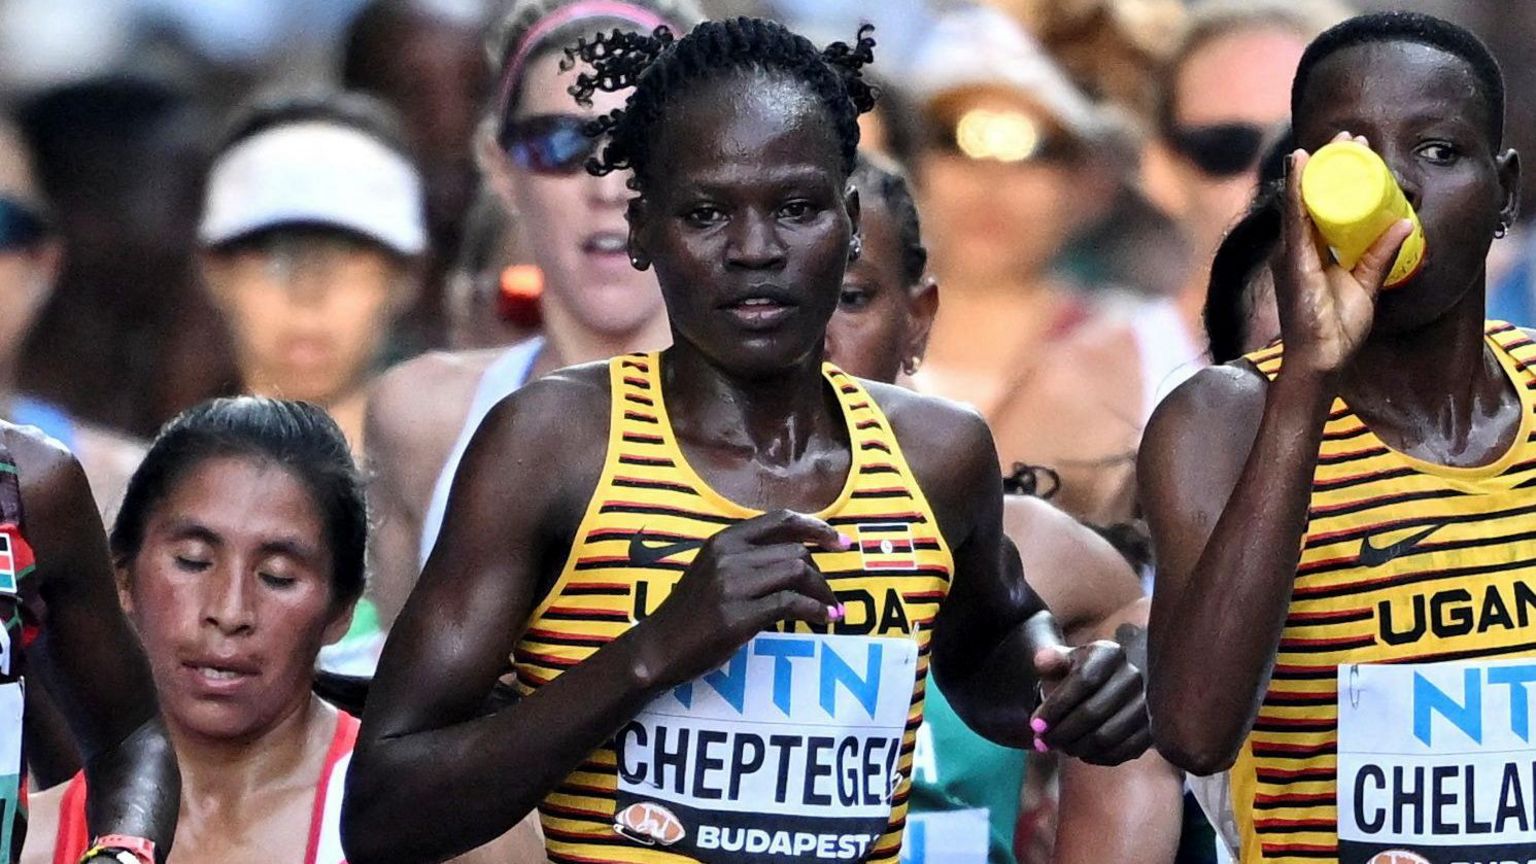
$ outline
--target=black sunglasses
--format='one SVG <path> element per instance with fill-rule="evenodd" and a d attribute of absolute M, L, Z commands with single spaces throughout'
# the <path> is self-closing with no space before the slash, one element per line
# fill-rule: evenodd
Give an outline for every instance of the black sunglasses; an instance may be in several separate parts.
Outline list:
<path fill-rule="evenodd" d="M 596 152 L 601 140 L 587 135 L 586 129 L 592 118 L 569 114 L 545 114 L 530 116 L 508 124 L 502 135 L 502 144 L 509 158 L 517 168 L 534 173 L 552 175 L 568 175 L 577 173 Z"/>
<path fill-rule="evenodd" d="M 28 249 L 40 242 L 49 232 L 48 223 L 36 210 L 21 202 L 11 198 L 0 196 L 0 251 L 10 252 Z"/>
<path fill-rule="evenodd" d="M 1269 142 L 1278 137 L 1278 129 L 1250 123 L 1235 122 L 1192 126 L 1175 126 L 1164 133 L 1172 148 L 1191 162 L 1202 172 L 1213 177 L 1232 177 L 1251 170 L 1255 167 Z"/>

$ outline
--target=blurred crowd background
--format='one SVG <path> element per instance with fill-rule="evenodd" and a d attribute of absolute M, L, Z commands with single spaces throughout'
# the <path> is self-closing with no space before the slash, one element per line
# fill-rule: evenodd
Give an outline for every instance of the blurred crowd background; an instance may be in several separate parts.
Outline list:
<path fill-rule="evenodd" d="M 205 170 L 235 106 L 270 89 L 334 86 L 371 92 L 394 106 L 427 184 L 430 245 L 415 267 L 419 284 L 392 315 L 374 363 L 380 366 L 431 348 L 504 342 L 536 318 L 516 309 L 518 296 L 537 289 L 537 273 L 500 268 L 520 262 L 527 235 L 542 226 L 476 219 L 481 236 L 465 236 L 479 184 L 471 139 L 491 89 L 482 33 L 505 0 L 5 0 L 0 5 L 0 95 L 15 127 L 4 161 L 31 157 L 31 192 L 59 245 L 49 291 L 23 296 L 25 286 L 1 284 L 5 318 L 0 389 L 31 395 L 102 431 L 145 437 L 182 407 L 244 386 L 227 318 L 195 263 Z M 1158 138 L 1171 121 L 1207 122 L 1277 111 L 1243 86 L 1263 86 L 1263 58 L 1244 48 L 1218 58 L 1169 119 L 1159 77 L 1190 17 L 1206 4 L 1176 0 L 998 0 L 995 8 L 1033 38 L 1017 42 L 988 20 L 935 26 L 968 4 L 952 0 L 714 0 L 707 13 L 777 16 L 817 39 L 850 38 L 861 19 L 877 24 L 877 72 L 891 94 L 880 119 L 917 176 L 950 324 L 935 332 L 931 369 L 954 379 L 946 388 L 985 407 L 1013 380 L 961 380 L 975 366 L 961 341 L 977 322 L 968 300 L 1009 303 L 999 284 L 1052 281 L 1051 291 L 1017 291 L 1032 304 L 1027 317 L 992 316 L 1018 329 L 1010 341 L 969 340 L 999 354 L 995 369 L 1014 378 L 1034 366 L 1033 349 L 1067 338 L 1085 297 L 1178 298 L 1231 214 L 1194 230 L 1179 225 L 1198 204 Z M 958 116 L 983 88 L 996 86 L 1040 114 L 1041 130 L 1060 139 L 1020 160 L 985 165 L 924 164 L 919 120 Z M 1491 44 L 1510 80 L 1510 143 L 1528 153 L 1536 135 L 1536 114 L 1523 104 L 1533 91 L 1536 5 L 1495 0 L 1422 0 L 1401 4 L 1463 22 Z M 462 259 L 491 281 L 452 296 L 450 271 Z M 24 334 L 10 332 L 20 316 L 30 295 L 40 305 Z M 1289 46 L 1255 42 L 1258 51 L 1288 52 Z M 1078 509 L 1114 509 L 1096 501 Z M 1355 8 L 1390 5 L 1360 0 Z"/>
<path fill-rule="evenodd" d="M 557 198 L 511 213 L 490 163 L 510 158 L 527 177 L 553 175 L 535 149 L 517 159 L 495 151 L 495 29 L 513 0 L 0 0 L 0 416 L 40 426 L 75 448 L 109 514 L 149 435 L 179 411 L 209 397 L 245 391 L 312 400 L 330 409 L 364 455 L 364 406 L 378 374 L 424 351 L 499 347 L 540 333 L 542 292 L 569 241 Z M 1508 85 L 1508 145 L 1536 154 L 1536 4 L 1491 0 L 995 0 L 700 0 L 706 14 L 775 16 L 819 42 L 852 38 L 861 22 L 874 22 L 882 103 L 865 125 L 865 148 L 887 154 L 911 174 L 943 303 L 924 358 L 911 358 L 905 383 L 976 405 L 993 425 L 1004 471 L 1082 519 L 1104 526 L 1135 520 L 1132 469 L 1142 426 L 1159 399 L 1202 364 L 1228 359 L 1279 335 L 1262 288 L 1239 287 L 1233 331 L 1207 333 L 1211 255 L 1252 197 L 1264 154 L 1283 140 L 1292 70 L 1310 37 L 1353 11 L 1402 6 L 1451 18 L 1481 35 L 1501 61 Z M 220 229 L 208 179 L 215 163 L 266 127 L 305 120 L 305 98 L 333 106 L 316 118 L 361 130 L 411 160 L 422 184 L 420 229 L 397 236 L 389 190 L 340 190 L 339 226 L 368 236 L 283 239 L 252 250 L 231 241 L 242 226 Z M 1536 233 L 1523 222 L 1495 247 L 1489 262 L 1490 316 L 1536 323 Z M 522 119 L 569 104 L 565 79 L 541 72 L 518 85 Z M 1020 860 L 1038 860 L 1051 820 L 1049 801 L 1026 805 L 1019 832 Z M 537 147 L 561 147 L 558 125 L 527 133 Z M 430 411 L 437 395 L 427 386 L 401 403 Z M 613 237 L 594 235 L 585 252 L 612 254 Z M 354 140 L 337 151 L 389 163 Z M 601 310 L 576 311 L 579 322 L 601 332 Z M 332 182 L 321 165 L 301 182 Z M 613 182 L 590 194 L 615 196 Z"/>

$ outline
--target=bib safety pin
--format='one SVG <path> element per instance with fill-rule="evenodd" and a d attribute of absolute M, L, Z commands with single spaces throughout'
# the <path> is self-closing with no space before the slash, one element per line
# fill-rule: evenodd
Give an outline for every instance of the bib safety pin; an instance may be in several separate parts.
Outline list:
<path fill-rule="evenodd" d="M 1358 668 L 1358 664 L 1349 664 L 1348 687 L 1349 696 L 1351 707 L 1355 708 L 1359 708 L 1360 694 L 1357 684 L 1359 675 Z"/>

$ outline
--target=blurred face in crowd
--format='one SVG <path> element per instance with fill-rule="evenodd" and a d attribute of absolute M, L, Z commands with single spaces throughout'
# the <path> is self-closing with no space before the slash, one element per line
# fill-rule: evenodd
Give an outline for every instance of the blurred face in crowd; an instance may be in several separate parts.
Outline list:
<path fill-rule="evenodd" d="M 427 196 L 427 213 L 436 235 L 460 221 L 472 203 L 477 174 L 471 147 L 488 76 L 478 28 L 475 22 L 437 13 L 429 8 L 406 8 L 369 33 L 366 49 L 356 61 L 359 87 L 384 99 L 399 111 L 409 136 L 413 153 L 419 154 Z"/>
<path fill-rule="evenodd" d="M 531 59 L 523 73 L 521 91 L 511 118 L 513 147 L 501 149 L 489 161 L 491 179 L 518 217 L 532 257 L 544 274 L 543 313 L 547 327 L 576 327 L 610 338 L 621 338 L 638 330 L 663 314 L 661 297 L 653 274 L 635 270 L 628 259 L 626 206 L 633 193 L 625 186 L 629 172 L 616 172 L 605 177 L 593 177 L 583 169 L 592 145 L 580 131 L 584 121 L 622 106 L 627 93 L 595 93 L 590 107 L 578 106 L 567 92 L 580 70 L 559 71 L 560 53 L 546 52 Z"/>
<path fill-rule="evenodd" d="M 203 254 L 205 276 L 233 332 L 237 357 L 246 389 L 259 394 L 328 405 L 357 391 L 365 382 L 384 347 L 394 314 L 407 299 L 410 274 L 407 262 L 373 241 L 336 229 L 290 226 L 267 230 Z"/>
<path fill-rule="evenodd" d="M 170 725 L 182 734 L 213 740 L 256 739 L 307 703 L 319 648 L 342 637 L 350 620 L 350 609 L 333 603 L 332 560 L 321 511 L 303 482 L 284 467 L 248 456 L 208 457 L 184 472 L 145 521 L 143 541 L 136 558 L 118 565 L 119 596 L 143 642 Z"/>
<path fill-rule="evenodd" d="M 1182 223 L 1197 259 L 1206 260 L 1230 225 L 1243 213 L 1257 182 L 1260 155 L 1277 140 L 1290 114 L 1290 89 L 1295 70 L 1308 40 L 1290 30 L 1273 27 L 1236 30 L 1216 37 L 1197 47 L 1181 66 L 1173 83 L 1171 127 L 1164 130 L 1162 145 L 1168 149 L 1172 188 L 1164 195 L 1166 208 Z"/>
<path fill-rule="evenodd" d="M 871 190 L 861 189 L 860 235 L 862 239 L 862 255 L 847 268 L 837 310 L 829 323 L 826 342 L 827 359 L 849 373 L 859 378 L 894 383 L 906 361 L 923 355 L 938 306 L 938 286 L 927 277 L 917 285 L 909 284 L 904 273 L 897 220 L 886 202 Z"/>
<path fill-rule="evenodd" d="M 941 97 L 929 110 L 932 132 L 916 159 L 915 170 L 922 195 L 922 210 L 937 271 L 964 282 L 1028 280 L 1038 276 L 1092 213 L 1094 196 L 1083 189 L 1093 171 L 1080 146 L 1022 97 L 1006 91 L 990 90 Z"/>
<path fill-rule="evenodd" d="M 29 158 L 18 136 L 7 127 L 0 125 L 0 371 L 4 371 L 12 362 L 51 292 L 59 263 L 59 247 L 48 231 L 38 204 L 39 196 L 31 170 Z M 0 381 L 0 389 L 9 383 Z"/>

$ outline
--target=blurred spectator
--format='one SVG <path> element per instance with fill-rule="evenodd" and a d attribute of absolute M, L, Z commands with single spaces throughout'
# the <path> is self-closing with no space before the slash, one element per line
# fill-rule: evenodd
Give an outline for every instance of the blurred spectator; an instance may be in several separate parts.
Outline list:
<path fill-rule="evenodd" d="M 1157 129 L 1144 168 L 1147 192 L 1180 226 L 1189 256 L 1188 274 L 1172 306 L 1148 310 L 1154 322 L 1143 329 L 1172 329 L 1188 342 L 1189 362 L 1179 369 L 1157 370 L 1168 377 L 1159 387 L 1166 393 L 1194 371 L 1200 355 L 1200 316 L 1213 253 L 1226 231 L 1241 214 L 1254 193 L 1260 155 L 1279 138 L 1290 114 L 1290 87 L 1296 65 L 1307 43 L 1318 33 L 1348 16 L 1348 9 L 1331 0 L 1236 0 L 1199 6 L 1162 73 Z"/>
<path fill-rule="evenodd" d="M 473 135 L 489 88 L 489 72 L 482 49 L 484 14 L 476 0 L 374 0 L 360 13 L 350 28 L 342 61 L 342 82 L 345 89 L 367 92 L 387 102 L 399 112 L 425 181 L 427 222 L 431 245 L 424 267 L 422 290 L 399 336 L 406 349 L 434 348 L 444 344 L 446 331 L 442 300 L 447 270 L 460 243 L 462 228 L 478 183 L 472 152 Z"/>
<path fill-rule="evenodd" d="M 516 222 L 501 197 L 487 186 L 482 188 L 466 219 L 458 256 L 446 280 L 444 299 L 449 348 L 456 351 L 505 346 L 537 334 L 538 302 L 543 286 L 543 273 L 537 265 L 513 263 L 520 259 Z"/>
<path fill-rule="evenodd" d="M 1156 72 L 1172 51 L 1182 29 L 1185 14 L 1184 3 L 1176 0 L 998 0 L 998 5 L 1017 15 L 1050 55 L 1090 98 L 1122 107 L 1139 119 L 1144 127 L 1151 127 L 1159 95 Z"/>
<path fill-rule="evenodd" d="M 0 305 L 6 310 L 0 317 L 0 416 L 14 423 L 36 426 L 75 452 L 87 474 L 96 501 L 105 516 L 113 511 L 144 451 L 141 444 L 74 418 L 63 408 L 16 390 L 17 366 L 23 354 L 23 342 L 54 288 L 61 261 L 62 246 L 50 223 L 47 208 L 32 171 L 31 160 L 15 128 L 8 121 L 0 120 Z"/>
<path fill-rule="evenodd" d="M 1060 428 L 1041 423 L 1040 412 L 1055 410 L 1054 368 L 1062 348 L 1082 331 L 1102 328 L 1103 312 L 1053 266 L 1066 243 L 1100 216 L 1121 182 L 1120 171 L 1105 155 L 1102 124 L 1096 111 L 1009 16 L 980 8 L 953 13 L 937 21 L 908 82 L 924 118 L 913 163 L 935 271 L 944 289 L 944 311 L 934 327 L 926 362 L 912 378 L 917 388 L 971 403 L 991 422 L 1003 468 L 1020 461 L 1051 465 L 1063 474 L 1062 504 L 1079 516 L 1098 516 L 1096 496 L 1088 492 L 1096 464 L 1074 470 L 1055 464 L 1094 444 L 1104 430 L 1073 424 Z M 1102 394 L 1064 393 L 1079 402 Z M 1074 442 L 1071 448 L 1056 447 L 1058 436 Z"/>
<path fill-rule="evenodd" d="M 409 158 L 397 120 L 387 106 L 357 93 L 280 97 L 254 104 L 238 121 L 221 146 L 209 175 L 205 209 L 199 231 L 204 276 L 232 331 L 244 390 L 255 394 L 315 402 L 330 411 L 356 451 L 364 449 L 363 420 L 367 384 L 382 353 L 392 321 L 415 297 L 417 259 L 427 246 L 421 178 Z"/>
<path fill-rule="evenodd" d="M 186 90 L 176 84 L 147 77 L 97 78 L 45 92 L 25 102 L 17 116 L 66 253 L 58 284 L 33 329 L 20 362 L 19 385 L 80 418 L 145 435 L 182 408 L 227 389 L 235 379 L 226 336 L 215 310 L 198 287 L 192 253 L 209 124 Z"/>

